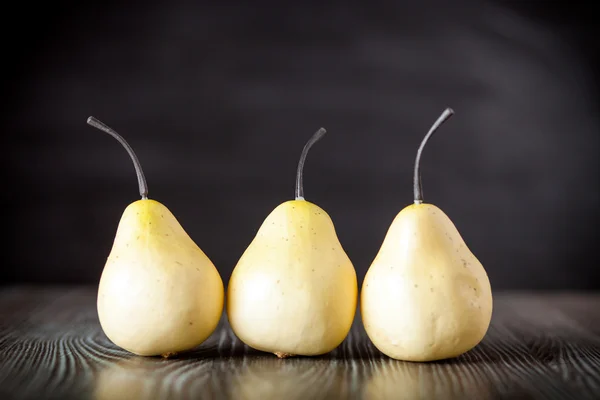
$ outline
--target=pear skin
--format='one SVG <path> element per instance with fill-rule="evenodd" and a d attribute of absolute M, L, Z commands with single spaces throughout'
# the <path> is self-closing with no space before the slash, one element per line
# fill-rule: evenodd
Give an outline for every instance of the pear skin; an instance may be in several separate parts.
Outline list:
<path fill-rule="evenodd" d="M 213 263 L 188 235 L 172 213 L 163 204 L 147 198 L 148 189 L 141 166 L 133 150 L 122 136 L 93 117 L 89 117 L 88 124 L 109 134 L 121 143 L 130 155 L 136 171 L 141 199 L 130 204 L 125 210 L 119 223 L 113 245 L 100 278 L 97 300 L 97 308 L 100 324 L 107 337 L 118 346 L 134 354 L 145 356 L 161 355 L 167 357 L 192 349 L 203 342 L 216 328 L 223 312 L 224 286 L 220 276 Z"/>
<path fill-rule="evenodd" d="M 273 210 L 263 223 L 254 239 L 243 254 L 232 273 L 228 287 L 227 311 L 231 327 L 240 340 L 258 350 L 275 353 L 281 357 L 292 355 L 304 355 L 308 356 L 324 354 L 336 348 L 347 336 L 353 321 L 357 305 L 357 279 L 353 265 L 340 244 L 332 221 L 326 212 L 316 205 L 304 200 L 286 201 Z"/>
<path fill-rule="evenodd" d="M 470 250 L 453 223 L 443 211 L 434 205 L 423 203 L 422 187 L 419 166 L 422 150 L 427 141 L 445 120 L 454 113 L 447 108 L 434 124 L 423 140 L 417 153 L 413 181 L 415 204 L 405 207 L 394 219 L 375 258 L 367 272 L 361 290 L 361 315 L 366 332 L 373 343 L 381 352 L 392 358 L 407 361 L 432 361 L 456 357 L 474 348 L 484 337 L 490 325 L 493 305 L 491 285 L 484 267 Z"/>
<path fill-rule="evenodd" d="M 108 338 L 119 346 L 137 355 L 168 355 L 190 349 L 202 343 L 216 328 L 223 310 L 224 288 L 220 275 L 211 261 L 187 234 L 172 213 L 161 203 L 149 199 L 135 201 L 125 209 L 119 224 L 113 246 L 100 279 L 97 307 L 101 325 Z"/>
<path fill-rule="evenodd" d="M 318 206 L 304 199 L 303 182 L 303 167 L 309 148 L 326 133 L 322 127 L 312 136 L 303 149 L 297 169 L 295 200 L 285 202 L 274 209 L 263 222 L 256 235 L 237 263 L 230 278 L 227 293 L 227 313 L 232 329 L 239 339 L 254 349 L 273 353 L 282 358 L 296 355 L 313 356 L 327 353 L 334 349 L 345 339 L 351 328 L 357 307 L 358 285 L 354 267 L 339 241 L 332 221 L 328 214 Z"/>
<path fill-rule="evenodd" d="M 489 279 L 482 265 L 469 249 L 452 222 L 441 209 L 431 204 L 415 204 L 407 207 L 398 214 L 391 225 L 376 257 L 367 272 L 361 292 L 361 313 L 365 329 L 373 344 L 382 352 L 392 358 L 409 361 L 430 361 L 455 357 L 475 347 L 484 337 L 490 324 L 492 312 L 492 294 Z"/>

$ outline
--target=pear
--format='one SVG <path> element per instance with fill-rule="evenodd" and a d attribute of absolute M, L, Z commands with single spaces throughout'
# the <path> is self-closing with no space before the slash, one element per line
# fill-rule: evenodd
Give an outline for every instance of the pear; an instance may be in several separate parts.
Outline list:
<path fill-rule="evenodd" d="M 137 175 L 141 199 L 130 204 L 125 210 L 119 223 L 113 245 L 100 278 L 97 301 L 97 308 L 100 324 L 107 337 L 116 345 L 132 353 L 143 356 L 161 355 L 168 357 L 195 347 L 203 342 L 215 330 L 223 312 L 224 286 L 218 271 L 210 260 L 188 235 L 169 209 L 159 202 L 147 198 L 147 184 L 138 159 L 129 144 L 117 132 L 91 116 L 87 123 L 113 136 L 124 146 L 133 161 Z"/>
<path fill-rule="evenodd" d="M 325 354 L 336 348 L 346 337 L 351 327 L 357 307 L 358 287 L 355 268 L 339 242 L 332 220 L 322 208 L 304 199 L 303 182 L 303 168 L 308 151 L 326 132 L 322 127 L 312 136 L 303 149 L 297 169 L 295 199 L 280 204 L 269 214 L 260 227 L 256 235 L 239 260 L 230 277 L 227 293 L 227 313 L 232 329 L 239 339 L 254 349 L 273 353 L 281 358 L 297 355 L 310 356 Z"/>
<path fill-rule="evenodd" d="M 490 324 L 492 312 L 492 294 L 489 279 L 483 266 L 467 246 L 453 223 L 441 209 L 432 204 L 423 203 L 421 179 L 419 166 L 422 151 L 428 140 L 443 122 L 453 115 L 452 109 L 448 108 L 441 115 L 424 138 L 418 150 L 414 170 L 414 204 L 405 207 L 394 219 L 374 260 L 367 271 L 361 290 L 361 316 L 365 330 L 372 342 L 381 352 L 394 359 L 409 361 L 432 361 L 456 357 L 475 347 L 484 337 Z"/>

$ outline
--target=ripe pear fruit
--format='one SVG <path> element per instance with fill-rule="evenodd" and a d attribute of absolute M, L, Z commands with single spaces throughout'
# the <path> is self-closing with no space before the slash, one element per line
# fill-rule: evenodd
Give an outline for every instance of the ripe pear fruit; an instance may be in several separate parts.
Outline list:
<path fill-rule="evenodd" d="M 333 222 L 327 213 L 317 205 L 305 200 L 303 190 L 303 167 L 309 148 L 326 133 L 322 127 L 306 144 L 301 155 L 297 170 L 295 200 L 284 202 L 274 209 L 263 222 L 255 237 L 236 265 L 230 278 L 227 294 L 227 313 L 232 329 L 239 339 L 254 349 L 273 353 L 281 358 L 297 355 L 310 356 L 325 354 L 336 348 L 346 337 L 351 327 L 357 307 L 358 287 L 356 273 L 352 263 L 342 247 L 336 233 Z"/>
<path fill-rule="evenodd" d="M 188 235 L 169 209 L 157 201 L 148 199 L 146 181 L 139 162 L 133 150 L 119 134 L 95 118 L 89 117 L 88 124 L 110 134 L 125 147 L 133 161 L 137 174 L 141 199 L 130 204 L 125 210 L 119 223 L 113 245 L 100 278 L 97 301 L 97 309 L 101 326 L 107 337 L 116 345 L 134 354 L 145 356 L 162 355 L 166 357 L 194 348 L 208 338 L 217 326 L 223 311 L 224 295 L 224 286 L 218 271 L 210 260 Z"/>
<path fill-rule="evenodd" d="M 373 343 L 379 350 L 391 358 L 407 361 L 431 361 L 455 357 L 472 349 L 484 338 L 490 324 L 492 312 L 492 294 L 489 279 L 483 266 L 469 249 L 449 217 L 435 205 L 423 203 L 419 165 L 422 151 L 427 141 L 440 125 L 454 113 L 451 109 L 446 109 L 424 138 L 417 153 L 414 172 L 414 204 L 407 206 L 397 215 L 389 228 L 379 251 L 367 272 L 361 290 L 361 315 L 366 332 Z"/>

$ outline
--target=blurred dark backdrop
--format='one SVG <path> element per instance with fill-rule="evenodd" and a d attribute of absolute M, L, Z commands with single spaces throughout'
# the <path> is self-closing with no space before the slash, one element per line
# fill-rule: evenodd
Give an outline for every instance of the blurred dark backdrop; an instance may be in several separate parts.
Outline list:
<path fill-rule="evenodd" d="M 424 199 L 441 207 L 453 220 L 466 241 L 485 266 L 495 289 L 600 289 L 597 244 L 599 191 L 598 182 L 598 43 L 590 7 L 576 2 L 519 1 L 397 2 L 393 1 L 310 3 L 168 2 L 161 4 L 103 2 L 52 3 L 34 8 L 26 2 L 5 16 L 16 22 L 17 29 L 4 25 L 4 112 L 0 125 L 9 151 L 3 156 L 9 176 L 2 195 L 8 222 L 8 259 L 2 267 L 3 283 L 97 283 L 123 209 L 138 198 L 134 169 L 125 151 L 114 139 L 86 125 L 86 118 L 93 114 L 125 136 L 137 152 L 149 182 L 150 196 L 168 206 L 191 236 L 219 268 L 225 282 L 266 215 L 280 203 L 293 197 L 296 166 L 303 144 L 320 125 L 330 132 L 309 154 L 305 172 L 306 197 L 331 215 L 342 243 L 362 279 L 396 213 L 412 202 L 412 165 L 417 147 L 426 131 L 447 105 L 457 112 L 423 152 Z"/>

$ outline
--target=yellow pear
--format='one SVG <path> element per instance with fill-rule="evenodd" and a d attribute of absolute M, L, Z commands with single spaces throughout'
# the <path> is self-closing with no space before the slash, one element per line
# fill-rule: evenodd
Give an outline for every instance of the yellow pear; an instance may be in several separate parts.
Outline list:
<path fill-rule="evenodd" d="M 233 331 L 240 340 L 255 349 L 276 354 L 280 358 L 296 355 L 313 356 L 327 353 L 337 347 L 347 336 L 356 313 L 358 291 L 356 273 L 352 263 L 339 242 L 332 220 L 323 209 L 304 199 L 303 186 L 303 167 L 309 148 L 326 133 L 322 127 L 306 144 L 301 154 L 296 177 L 296 195 L 295 200 L 285 202 L 274 209 L 264 221 L 253 240 L 236 265 L 230 278 L 227 294 L 227 314 Z"/>
<path fill-rule="evenodd" d="M 361 290 L 361 315 L 366 332 L 373 343 L 379 350 L 391 358 L 408 361 L 431 361 L 455 357 L 475 347 L 483 338 L 488 330 L 492 313 L 492 294 L 489 279 L 482 265 L 467 246 L 453 223 L 443 211 L 434 205 L 423 203 L 419 165 L 422 151 L 427 141 L 440 125 L 454 113 L 451 109 L 446 109 L 424 138 L 418 150 L 414 170 L 414 204 L 407 206 L 397 215 L 389 228 L 379 251 L 367 272 Z"/>
<path fill-rule="evenodd" d="M 97 301 L 97 309 L 101 326 L 107 337 L 118 346 L 135 354 L 145 356 L 162 355 L 166 357 L 188 350 L 202 343 L 215 329 L 223 312 L 224 286 L 218 271 L 210 260 L 188 235 L 172 213 L 163 204 L 147 198 L 147 185 L 139 162 L 132 149 L 120 135 L 97 119 L 89 117 L 88 124 L 110 134 L 125 147 L 133 161 L 137 174 L 141 199 L 130 204 L 125 210 L 119 223 L 113 245 L 100 278 Z"/>

